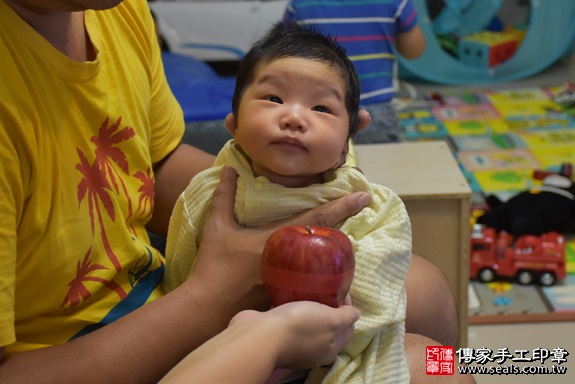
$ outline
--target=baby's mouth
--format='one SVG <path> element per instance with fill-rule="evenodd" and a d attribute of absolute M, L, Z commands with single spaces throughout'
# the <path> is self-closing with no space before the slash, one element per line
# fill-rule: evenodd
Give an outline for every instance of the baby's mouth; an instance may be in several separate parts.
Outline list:
<path fill-rule="evenodd" d="M 292 137 L 285 137 L 275 142 L 275 144 L 281 145 L 283 146 L 292 147 L 296 149 L 305 149 L 305 148 L 301 142 L 296 138 Z"/>

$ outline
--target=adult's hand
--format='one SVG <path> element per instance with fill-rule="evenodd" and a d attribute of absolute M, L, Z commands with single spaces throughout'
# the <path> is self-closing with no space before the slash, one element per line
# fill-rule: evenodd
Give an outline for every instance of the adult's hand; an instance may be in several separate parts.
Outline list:
<path fill-rule="evenodd" d="M 210 215 L 205 228 L 202 243 L 205 247 L 200 246 L 200 251 L 205 250 L 214 246 L 221 247 L 222 243 L 230 243 L 227 239 L 237 237 L 238 242 L 232 242 L 232 247 L 235 251 L 247 242 L 240 240 L 246 235 L 259 237 L 259 248 L 255 250 L 261 254 L 265 241 L 274 230 L 287 225 L 310 225 L 332 227 L 349 217 L 359 212 L 371 203 L 371 196 L 365 192 L 356 192 L 345 196 L 337 200 L 332 201 L 291 218 L 276 222 L 270 225 L 257 228 L 246 228 L 237 224 L 234 214 L 234 207 L 237 175 L 234 169 L 230 167 L 223 167 L 221 181 L 214 193 Z M 221 236 L 224 232 L 227 236 Z"/>
<path fill-rule="evenodd" d="M 338 308 L 333 308 L 314 302 L 302 301 L 287 304 L 274 308 L 268 312 L 242 311 L 232 319 L 228 328 L 191 353 L 162 380 L 161 384 L 169 384 L 193 382 L 209 382 L 264 383 L 276 368 L 293 368 L 308 369 L 330 363 L 352 336 L 355 322 L 359 319 L 359 311 L 347 303 Z"/>
<path fill-rule="evenodd" d="M 215 300 L 213 307 L 223 311 L 225 307 L 229 311 L 227 320 L 240 311 L 246 309 L 266 310 L 271 306 L 261 282 L 260 269 L 261 256 L 265 242 L 273 231 L 285 225 L 306 225 L 333 226 L 350 216 L 358 212 L 371 202 L 369 194 L 362 192 L 354 193 L 303 213 L 295 217 L 277 222 L 267 226 L 256 228 L 246 228 L 237 223 L 234 214 L 234 208 L 237 174 L 231 167 L 223 167 L 221 181 L 214 192 L 211 209 L 203 233 L 191 279 L 201 279 L 206 293 Z M 228 324 L 223 324 L 219 324 L 220 328 Z"/>
<path fill-rule="evenodd" d="M 349 294 L 345 302 L 337 309 L 317 303 L 308 301 L 293 302 L 276 307 L 269 311 L 269 316 L 268 320 L 279 327 L 284 322 L 283 332 L 276 332 L 275 337 L 282 338 L 280 353 L 277 361 L 276 368 L 306 369 L 329 364 L 334 360 L 336 356 L 352 337 L 355 323 L 360 317 L 360 312 L 352 306 Z M 232 319 L 231 326 L 236 322 L 246 321 L 256 312 L 244 311 Z M 269 333 L 270 338 L 275 336 Z"/>

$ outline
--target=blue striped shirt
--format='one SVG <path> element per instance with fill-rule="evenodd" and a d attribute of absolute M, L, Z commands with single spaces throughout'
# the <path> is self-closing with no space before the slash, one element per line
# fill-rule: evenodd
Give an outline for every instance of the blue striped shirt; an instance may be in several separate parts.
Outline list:
<path fill-rule="evenodd" d="M 397 33 L 407 32 L 417 25 L 417 17 L 416 10 L 411 0 L 291 0 L 288 4 L 284 17 L 286 21 L 294 21 L 301 25 L 313 25 L 315 29 L 324 34 L 334 37 L 346 50 L 347 54 L 356 67 L 361 81 L 361 96 L 362 104 L 369 104 L 390 101 L 395 94 L 394 80 L 396 76 L 396 69 L 397 63 L 394 42 Z"/>

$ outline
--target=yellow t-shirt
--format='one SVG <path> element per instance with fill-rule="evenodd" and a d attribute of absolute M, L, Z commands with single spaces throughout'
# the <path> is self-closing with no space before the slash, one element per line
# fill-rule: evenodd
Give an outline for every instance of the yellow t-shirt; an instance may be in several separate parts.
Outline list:
<path fill-rule="evenodd" d="M 86 29 L 97 52 L 96 60 L 89 62 L 75 62 L 60 53 L 14 13 L 4 0 L 0 0 L 0 332 L 0 344 L 9 353 L 62 343 L 109 323 L 162 294 L 163 256 L 151 247 L 144 226 L 150 217 L 153 203 L 153 174 L 151 164 L 160 160 L 177 146 L 183 133 L 183 115 L 166 82 L 148 5 L 145 0 L 127 0 L 112 10 L 85 12 Z"/>

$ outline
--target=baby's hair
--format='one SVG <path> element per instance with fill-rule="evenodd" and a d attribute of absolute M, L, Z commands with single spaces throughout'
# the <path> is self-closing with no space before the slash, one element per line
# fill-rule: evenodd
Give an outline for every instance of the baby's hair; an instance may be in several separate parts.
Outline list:
<path fill-rule="evenodd" d="M 324 63 L 337 70 L 344 81 L 346 89 L 345 102 L 346 108 L 349 115 L 349 138 L 357 132 L 358 126 L 358 117 L 360 97 L 360 81 L 354 66 L 347 56 L 344 48 L 339 45 L 332 37 L 323 35 L 317 32 L 310 26 L 303 27 L 293 23 L 278 22 L 270 29 L 268 33 L 254 44 L 241 61 L 238 71 L 232 103 L 232 111 L 237 117 L 241 99 L 246 89 L 253 80 L 258 66 L 269 63 L 282 58 L 293 57 L 314 60 Z"/>

